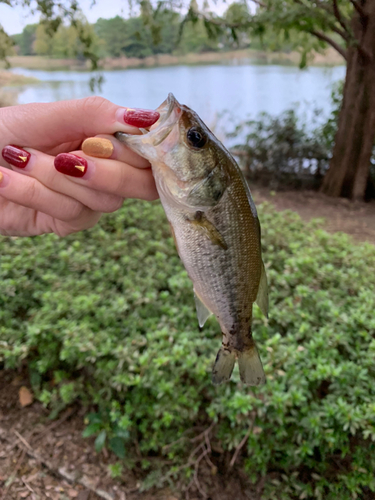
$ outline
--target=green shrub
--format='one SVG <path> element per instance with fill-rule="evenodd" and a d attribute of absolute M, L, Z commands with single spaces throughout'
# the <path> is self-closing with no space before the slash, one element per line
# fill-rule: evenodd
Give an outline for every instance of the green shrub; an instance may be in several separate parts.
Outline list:
<path fill-rule="evenodd" d="M 218 326 L 212 317 L 201 333 L 197 325 L 191 284 L 177 256 L 162 209 L 159 205 L 128 201 L 119 213 L 102 218 L 101 225 L 89 231 L 62 239 L 51 235 L 34 238 L 2 238 L 0 274 L 0 360 L 8 369 L 27 364 L 34 389 L 40 400 L 53 409 L 59 409 L 77 399 L 91 407 L 85 435 L 96 435 L 96 450 L 108 445 L 128 465 L 138 462 L 148 474 L 145 486 L 179 480 L 191 484 L 195 465 L 204 453 L 223 474 L 241 440 L 243 445 L 237 457 L 235 469 L 246 473 L 249 485 L 264 476 L 264 499 L 337 499 L 368 498 L 375 490 L 375 315 L 375 248 L 368 244 L 358 245 L 342 234 L 328 235 L 318 222 L 307 224 L 290 212 L 277 213 L 267 206 L 261 207 L 264 258 L 268 272 L 270 292 L 270 319 L 266 320 L 255 305 L 254 331 L 268 379 L 264 387 L 257 389 L 241 386 L 236 368 L 232 382 L 219 387 L 211 385 L 210 370 L 221 340 Z M 135 443 L 143 459 L 133 453 Z M 187 458 L 194 447 L 195 455 Z"/>
<path fill-rule="evenodd" d="M 234 138 L 239 137 L 239 143 L 233 146 L 233 153 L 237 155 L 249 177 L 254 180 L 268 181 L 267 184 L 300 186 L 303 181 L 310 180 L 311 186 L 318 186 L 323 176 L 327 171 L 331 155 L 332 143 L 328 143 L 328 134 L 332 134 L 337 127 L 336 122 L 327 124 L 324 129 L 327 133 L 327 138 L 322 132 L 322 128 L 311 129 L 311 124 L 307 125 L 297 114 L 294 108 L 285 111 L 276 117 L 264 112 L 260 113 L 257 118 L 245 121 L 236 127 L 228 136 Z M 322 111 L 315 111 L 316 116 Z"/>
<path fill-rule="evenodd" d="M 321 109 L 314 109 L 312 115 L 307 122 L 297 114 L 295 107 L 288 109 L 276 116 L 263 112 L 253 119 L 246 120 L 236 126 L 227 136 L 232 138 L 232 152 L 237 157 L 249 179 L 259 181 L 273 188 L 278 188 L 284 186 L 299 188 L 318 189 L 328 169 L 332 155 L 342 101 L 344 82 L 340 81 L 333 85 L 331 95 L 331 110 L 326 120 L 322 123 L 321 116 L 325 111 Z M 375 198 L 375 141 L 374 143 L 366 195 L 367 200 Z"/>

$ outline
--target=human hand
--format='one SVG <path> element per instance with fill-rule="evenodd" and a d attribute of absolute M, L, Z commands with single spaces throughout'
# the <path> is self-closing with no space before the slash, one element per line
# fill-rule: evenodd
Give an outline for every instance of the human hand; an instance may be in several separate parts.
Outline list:
<path fill-rule="evenodd" d="M 139 134 L 139 129 L 124 122 L 125 109 L 99 97 L 44 104 L 31 104 L 0 109 L 0 148 L 6 161 L 2 158 L 0 171 L 0 234 L 26 236 L 53 232 L 61 236 L 92 227 L 99 219 L 102 212 L 113 212 L 121 206 L 124 198 L 157 199 L 157 194 L 149 163 L 128 149 L 111 135 L 117 131 Z M 114 145 L 110 159 L 89 158 L 78 150 L 83 140 L 101 133 Z M 75 156 L 63 155 L 57 158 L 69 160 L 75 175 L 60 167 L 58 172 L 54 166 L 55 155 L 72 151 Z M 157 113 L 150 111 L 149 115 L 157 119 Z M 78 156 L 77 167 L 71 161 Z M 16 148 L 8 146 L 16 143 Z"/>

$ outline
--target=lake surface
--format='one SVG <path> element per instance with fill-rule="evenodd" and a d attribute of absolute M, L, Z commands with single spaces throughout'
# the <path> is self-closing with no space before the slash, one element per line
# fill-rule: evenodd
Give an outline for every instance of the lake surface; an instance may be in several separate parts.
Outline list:
<path fill-rule="evenodd" d="M 211 126 L 222 112 L 228 111 L 232 114 L 236 123 L 250 116 L 255 117 L 261 110 L 275 115 L 298 104 L 298 113 L 311 119 L 313 107 L 322 108 L 326 117 L 331 109 L 330 96 L 333 83 L 345 77 L 345 66 L 331 68 L 313 67 L 303 70 L 291 66 L 246 64 L 237 66 L 219 65 L 195 66 L 183 66 L 107 71 L 101 72 L 105 79 L 101 91 L 96 93 L 120 105 L 155 109 L 171 91 L 180 102 L 193 108 Z M 48 102 L 92 95 L 88 83 L 92 75 L 91 73 L 68 71 L 41 71 L 16 68 L 16 72 L 40 79 L 40 83 L 23 88 L 19 95 L 19 103 L 40 102 Z"/>

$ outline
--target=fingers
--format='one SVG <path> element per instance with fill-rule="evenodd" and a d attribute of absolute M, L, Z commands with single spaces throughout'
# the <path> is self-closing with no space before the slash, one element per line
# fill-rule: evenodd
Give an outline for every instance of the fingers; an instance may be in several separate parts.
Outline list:
<path fill-rule="evenodd" d="M 31 208 L 37 212 L 41 212 L 61 221 L 83 220 L 86 217 L 91 218 L 93 212 L 76 200 L 60 193 L 53 192 L 37 180 L 31 177 L 26 176 L 0 166 L 0 197 L 21 206 Z"/>
<path fill-rule="evenodd" d="M 103 212 L 112 212 L 121 207 L 124 198 L 137 198 L 151 200 L 158 198 L 153 177 L 150 169 L 139 169 L 117 160 L 91 158 L 86 160 L 82 152 L 76 152 L 80 157 L 75 154 L 60 154 L 56 158 L 32 149 L 25 150 L 12 146 L 7 146 L 3 151 L 3 158 L 18 172 L 35 179 L 52 191 L 66 195 L 77 200 L 94 211 Z"/>
<path fill-rule="evenodd" d="M 13 111 L 15 107 L 3 108 L 0 112 L 1 145 L 12 144 L 20 144 L 24 147 L 30 147 L 47 152 L 52 151 L 58 144 L 71 143 L 79 144 L 87 137 L 91 137 L 100 134 L 114 134 L 117 130 L 135 134 L 139 134 L 139 124 L 134 119 L 134 110 L 132 110 L 130 124 L 125 121 L 129 119 L 129 108 L 121 107 L 103 98 L 96 96 L 76 100 L 62 101 L 51 103 L 34 103 L 17 106 L 17 112 Z M 152 123 L 158 119 L 159 114 L 151 110 L 147 115 Z M 141 126 L 145 126 L 143 120 Z"/>
<path fill-rule="evenodd" d="M 158 198 L 155 182 L 150 168 L 146 169 L 135 168 L 127 164 L 117 160 L 96 158 L 87 156 L 81 151 L 77 151 L 72 153 L 61 154 L 56 157 L 54 163 L 56 170 L 68 177 L 72 182 L 82 186 L 90 187 L 95 190 L 120 196 L 126 198 L 137 198 L 150 201 Z"/>
<path fill-rule="evenodd" d="M 128 164 L 129 165 L 139 168 L 150 168 L 150 164 L 149 161 L 141 157 L 118 140 L 114 136 L 102 134 L 92 137 L 85 140 L 82 145 L 82 150 L 85 155 L 98 158 L 115 159 Z"/>

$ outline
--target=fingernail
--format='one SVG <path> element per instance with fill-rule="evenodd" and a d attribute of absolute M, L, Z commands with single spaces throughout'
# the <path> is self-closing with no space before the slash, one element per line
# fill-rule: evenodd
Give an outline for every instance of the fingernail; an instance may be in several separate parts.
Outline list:
<path fill-rule="evenodd" d="M 125 108 L 125 111 L 123 117 L 124 122 L 130 125 L 140 128 L 145 128 L 150 126 L 154 124 L 160 117 L 160 113 L 156 111 L 152 110 L 148 110 L 133 108 Z"/>
<path fill-rule="evenodd" d="M 66 175 L 76 177 L 83 177 L 87 171 L 88 165 L 86 160 L 76 155 L 68 153 L 61 153 L 55 157 L 54 164 L 57 171 Z"/>
<path fill-rule="evenodd" d="M 31 156 L 30 153 L 14 145 L 8 145 L 3 148 L 2 153 L 3 158 L 11 165 L 20 168 L 25 168 L 27 165 Z"/>
<path fill-rule="evenodd" d="M 89 138 L 84 141 L 82 145 L 82 151 L 86 154 L 90 156 L 101 158 L 110 158 L 114 150 L 114 146 L 110 140 L 103 138 L 95 137 L 93 138 Z"/>
<path fill-rule="evenodd" d="M 9 181 L 9 177 L 1 172 L 0 173 L 0 188 L 6 187 Z"/>

